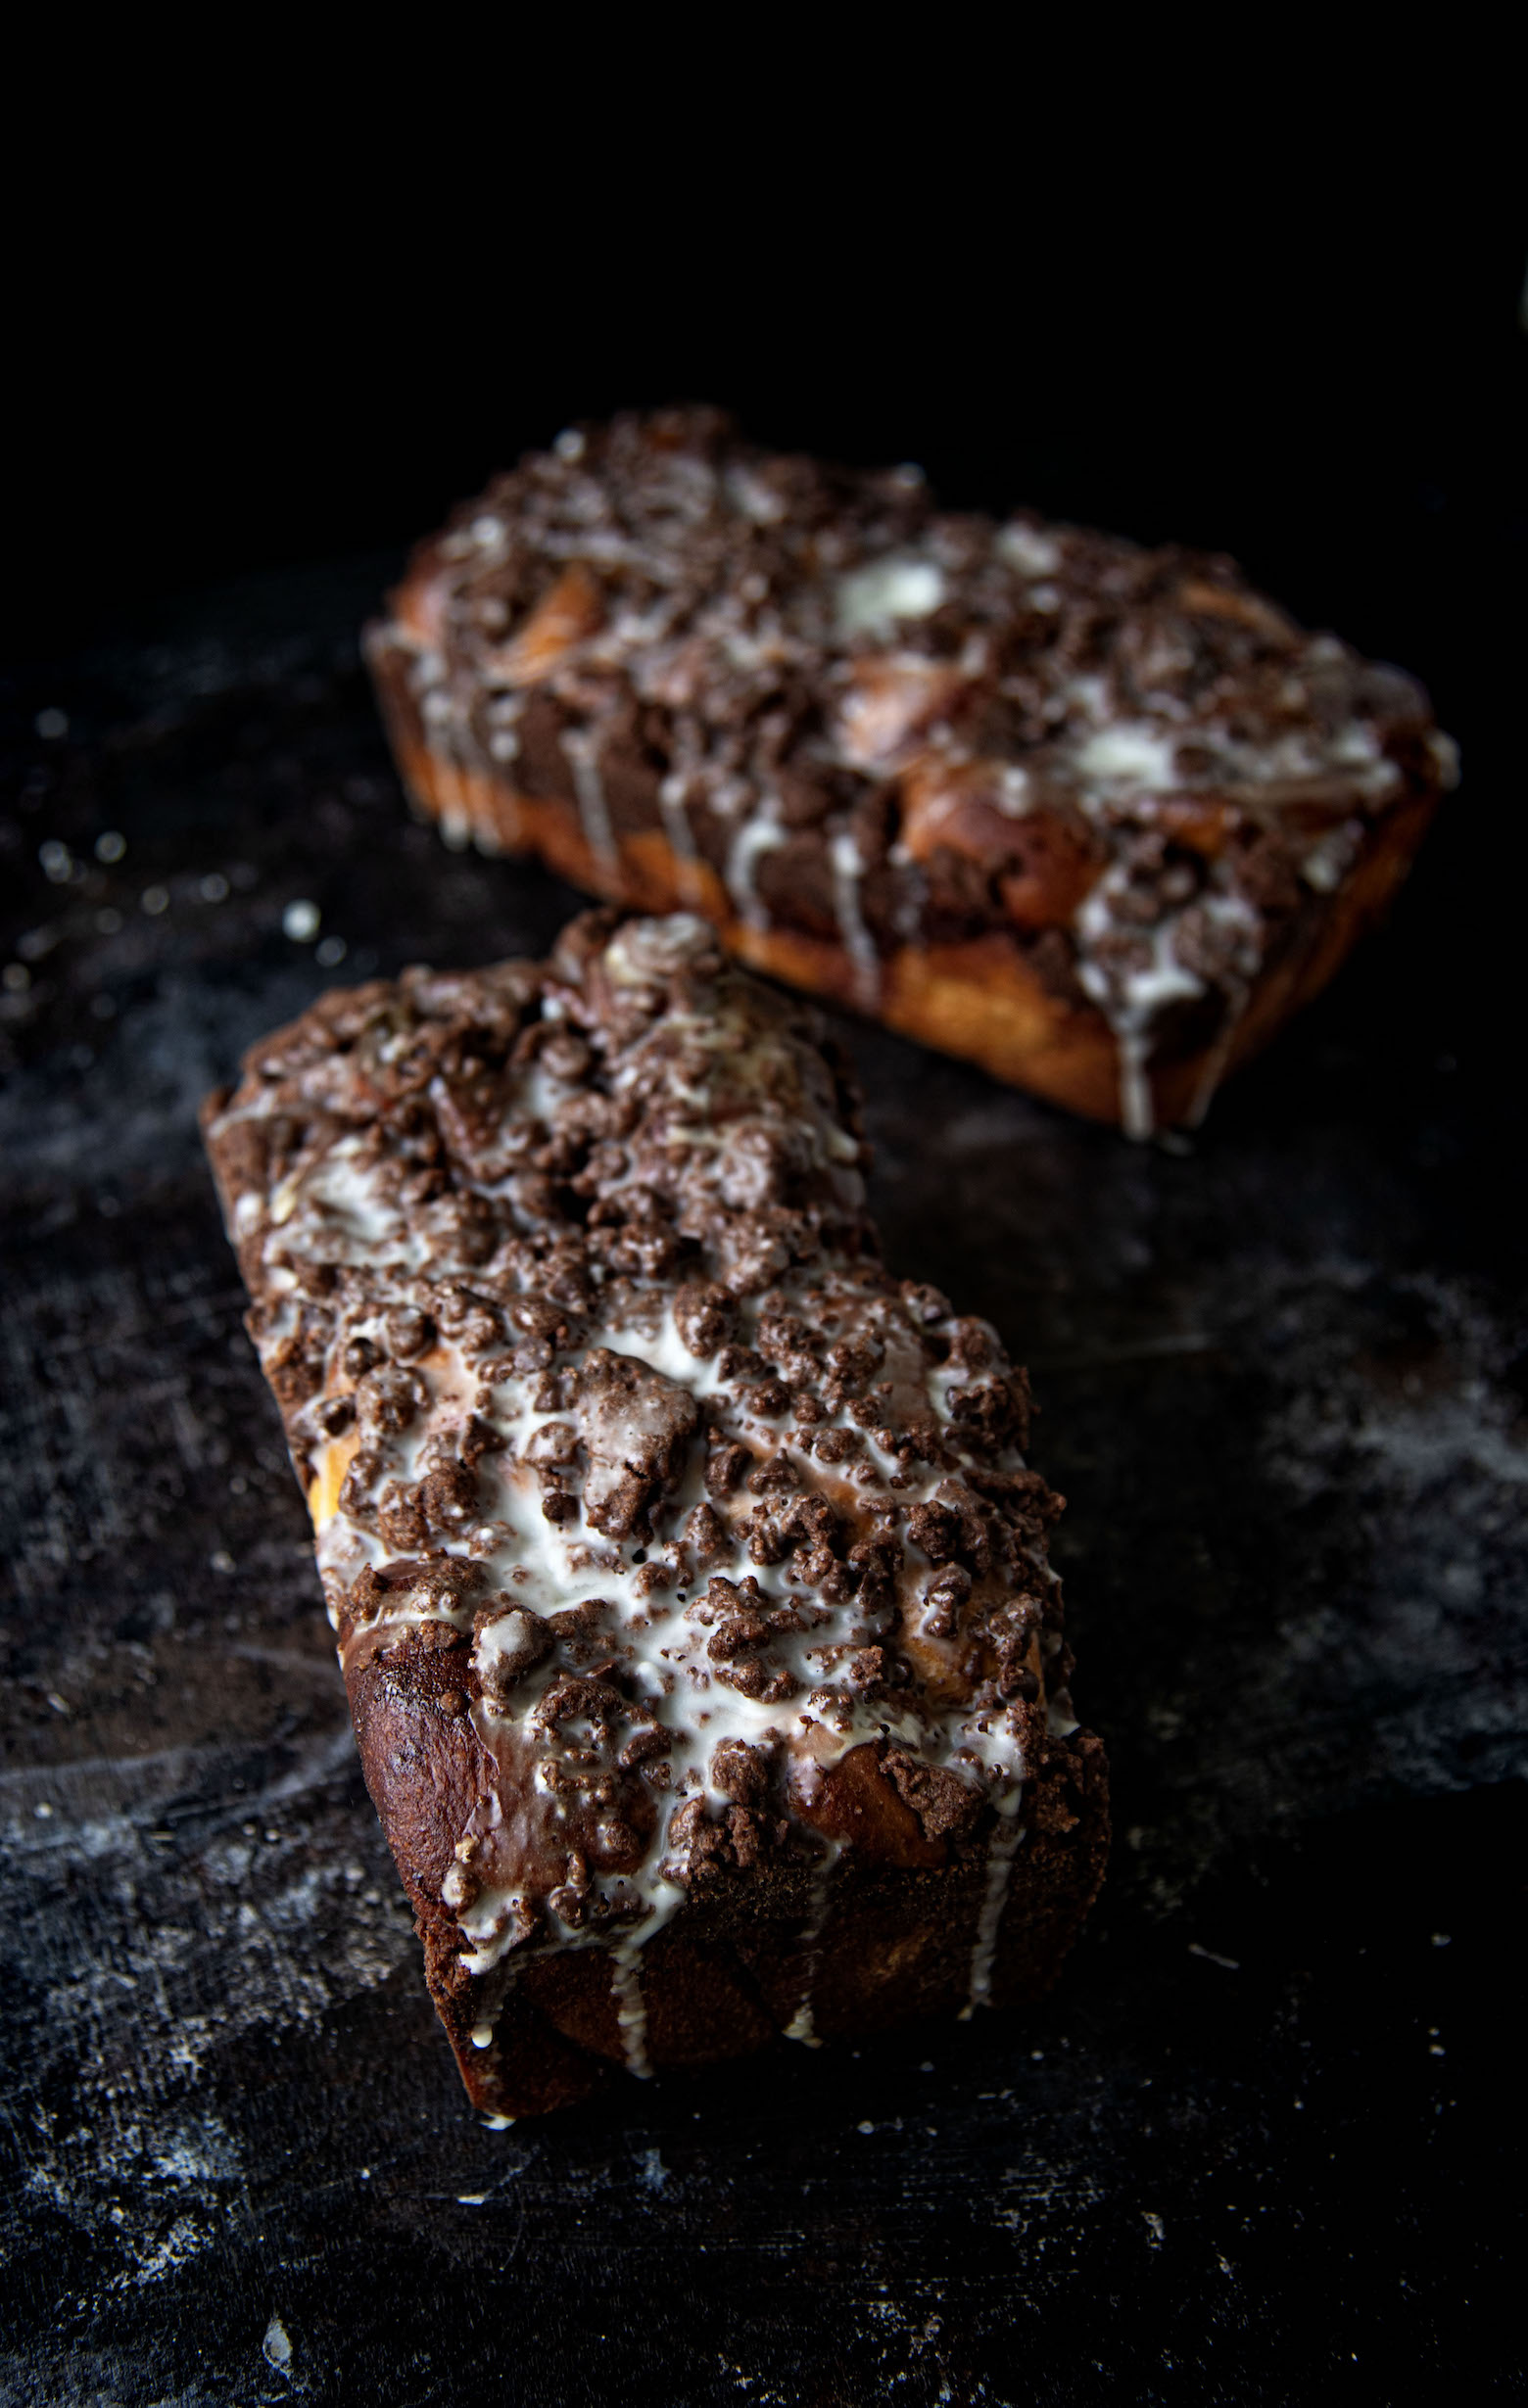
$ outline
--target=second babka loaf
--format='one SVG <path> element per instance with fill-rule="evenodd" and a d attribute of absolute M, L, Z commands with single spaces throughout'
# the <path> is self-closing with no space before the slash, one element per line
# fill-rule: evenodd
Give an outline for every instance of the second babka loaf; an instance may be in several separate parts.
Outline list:
<path fill-rule="evenodd" d="M 1455 763 L 1413 680 L 1298 628 L 1220 557 L 1135 545 L 1065 526 L 939 512 L 916 470 L 857 474 L 747 447 L 716 413 L 692 409 L 573 431 L 498 481 L 418 551 L 367 651 L 406 784 L 451 841 L 535 852 L 574 883 L 640 909 L 700 911 L 746 962 L 1137 1135 L 1201 1116 L 1218 1081 L 1322 986 L 1403 879 Z"/>

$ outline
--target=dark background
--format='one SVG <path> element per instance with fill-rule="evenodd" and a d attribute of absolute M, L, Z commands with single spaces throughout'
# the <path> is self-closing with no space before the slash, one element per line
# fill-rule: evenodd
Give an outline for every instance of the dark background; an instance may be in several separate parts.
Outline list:
<path fill-rule="evenodd" d="M 20 212 L 0 767 L 0 1522 L 6 1545 L 0 1740 L 0 2400 L 98 2408 L 475 2399 L 981 2408 L 1114 2399 L 1270 2402 L 1521 2397 L 1521 1924 L 1528 1764 L 1528 1185 L 1520 1072 L 1524 449 L 1521 230 L 1496 188 L 1440 172 L 1431 147 L 1448 122 L 1492 145 L 1435 59 L 1251 129 L 1236 79 L 1206 109 L 1101 103 L 1090 75 L 997 59 L 956 90 L 913 46 L 835 98 L 763 28 L 778 124 L 648 94 L 636 140 L 613 145 L 569 31 L 560 80 L 486 61 L 454 86 L 445 142 L 413 142 L 430 87 L 367 156 L 348 145 L 365 94 L 176 142 L 129 107 L 103 156 L 60 83 L 24 90 L 53 147 Z M 405 815 L 356 653 L 356 631 L 407 542 L 493 468 L 574 417 L 679 394 L 722 400 L 763 440 L 924 465 L 949 500 L 1058 513 L 1230 549 L 1296 610 L 1426 678 L 1467 768 L 1392 922 L 1183 1150 L 1132 1148 L 874 1030 L 845 1026 L 866 1081 L 888 1259 L 992 1315 L 1040 1392 L 1036 1459 L 1072 1500 L 1060 1535 L 1083 1711 L 1110 1743 L 1119 1831 L 1109 1885 L 1046 2007 L 617 2091 L 598 2106 L 494 2136 L 465 2110 L 351 1744 L 305 1529 L 196 1144 L 194 1105 L 259 1034 L 346 977 L 542 948 L 576 899 L 540 873 L 450 854 Z M 293 898 L 316 901 L 335 958 L 283 933 Z"/>
<path fill-rule="evenodd" d="M 917 458 L 951 504 L 998 507 L 1020 500 L 1154 541 L 1176 539 L 1231 549 L 1299 612 L 1427 662 L 1444 698 L 1496 637 L 1524 502 L 1523 210 L 1492 154 L 1495 98 L 1484 60 L 1466 99 L 1446 47 L 1402 83 L 1289 94 L 1289 117 L 1272 126 L 1250 109 L 1273 70 L 1261 64 L 1225 122 L 1143 88 L 1137 103 L 995 54 L 986 87 L 945 92 L 936 62 L 910 62 L 900 94 L 867 85 L 846 125 L 800 88 L 782 126 L 749 112 L 645 118 L 645 147 L 620 145 L 597 101 L 559 137 L 536 118 L 529 67 L 501 157 L 424 131 L 408 157 L 347 126 L 220 124 L 193 146 L 151 121 L 102 164 L 91 131 L 74 129 L 26 198 L 18 252 L 7 630 L 12 648 L 94 633 L 153 597 L 239 573 L 408 542 L 492 472 L 574 418 L 686 397 L 725 402 L 761 441 L 867 461 Z M 1476 159 L 1445 158 L 1446 135 L 1475 140 Z"/>
<path fill-rule="evenodd" d="M 1221 106 L 1164 86 L 1153 44 L 1103 80 L 1085 30 L 1071 56 L 995 47 L 970 74 L 939 49 L 838 68 L 763 39 L 724 109 L 687 110 L 684 52 L 656 65 L 645 40 L 591 88 L 552 30 L 515 59 L 481 63 L 482 97 L 515 94 L 501 152 L 474 137 L 458 107 L 440 127 L 403 111 L 277 91 L 207 125 L 160 105 L 126 132 L 108 99 L 57 125 L 63 146 L 23 189 L 0 650 L 33 658 L 138 626 L 160 601 L 247 573 L 400 550 L 500 467 L 574 419 L 683 398 L 721 401 L 758 440 L 866 462 L 917 459 L 951 505 L 1001 509 L 1018 501 L 1137 537 L 1226 549 L 1299 616 L 1419 672 L 1476 763 L 1516 743 L 1528 528 L 1527 240 L 1499 63 L 1443 29 L 1424 60 L 1390 53 L 1350 71 L 1270 26 L 1257 63 L 1224 71 Z M 1508 951 L 1500 880 L 1472 899 Z M 233 74 L 263 91 L 272 64 L 251 56 Z M 1491 830 L 1499 858 L 1519 839 L 1510 820 Z"/>

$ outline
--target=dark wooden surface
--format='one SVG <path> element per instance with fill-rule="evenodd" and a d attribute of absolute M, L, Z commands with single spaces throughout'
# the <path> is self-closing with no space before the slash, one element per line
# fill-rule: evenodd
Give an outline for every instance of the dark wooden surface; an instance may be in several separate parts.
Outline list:
<path fill-rule="evenodd" d="M 1523 1535 L 1528 1504 L 1522 1108 L 1507 1051 L 1511 921 L 1480 861 L 1481 803 L 1454 807 L 1395 922 L 1191 1146 L 1137 1151 L 876 1032 L 852 1027 L 880 1157 L 875 1195 L 891 1261 L 994 1317 L 1040 1393 L 1036 1459 L 1073 1500 L 1061 1535 L 1082 1710 L 1112 1748 L 1119 1836 L 1108 1891 L 1054 2000 L 1027 2023 L 990 2018 L 622 2090 L 599 2108 L 492 2134 L 469 2114 L 423 1991 L 409 1922 L 358 1774 L 299 1497 L 252 1351 L 193 1126 L 199 1095 L 326 980 L 542 948 L 574 900 L 542 874 L 448 852 L 405 816 L 356 661 L 354 631 L 387 563 L 364 562 L 211 595 L 159 636 L 13 686 L 2 817 L 3 1509 L 8 1571 L 4 1725 L 0 2398 L 66 2403 L 661 2399 L 673 2403 L 1372 2400 L 1517 2395 L 1522 1878 L 1528 1739 Z M 293 901 L 314 902 L 337 962 L 282 931 Z"/>

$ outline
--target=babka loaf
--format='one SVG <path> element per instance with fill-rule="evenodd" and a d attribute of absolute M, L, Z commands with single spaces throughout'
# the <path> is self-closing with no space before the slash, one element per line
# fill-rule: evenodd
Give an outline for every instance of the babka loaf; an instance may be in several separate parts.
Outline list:
<path fill-rule="evenodd" d="M 1456 763 L 1415 682 L 1296 626 L 1218 556 L 1138 546 L 1021 513 L 1004 522 L 937 511 L 917 469 L 859 475 L 745 446 L 716 412 L 689 409 L 574 430 L 496 483 L 419 550 L 366 650 L 408 793 L 452 842 L 535 853 L 579 886 L 646 911 L 699 911 L 747 963 L 1138 1136 L 1200 1119 L 1218 1081 L 1326 982 L 1404 877 Z"/>
<path fill-rule="evenodd" d="M 209 1099 L 204 1130 L 253 1307 L 249 1320 L 308 1499 L 365 1775 L 417 1916 L 430 1985 L 474 2102 L 501 2116 L 538 2112 L 586 2095 L 613 2069 L 706 2063 L 785 2036 L 810 2042 L 924 2015 L 1031 1999 L 1051 1982 L 1099 1884 L 1108 1841 L 1103 1749 L 1076 1722 L 1047 1533 L 1061 1503 L 1024 1461 L 1028 1391 L 988 1325 L 882 1268 L 865 1209 L 861 1122 L 849 1072 L 811 1012 L 726 963 L 703 920 L 589 914 L 566 929 L 551 960 L 335 991 L 248 1057 L 238 1088 Z"/>

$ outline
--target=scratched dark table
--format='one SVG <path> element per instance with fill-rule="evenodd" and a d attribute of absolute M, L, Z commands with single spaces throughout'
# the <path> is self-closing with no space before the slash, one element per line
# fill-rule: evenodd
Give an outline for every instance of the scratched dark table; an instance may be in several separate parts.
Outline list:
<path fill-rule="evenodd" d="M 851 1025 L 879 1155 L 876 1198 L 890 1261 L 994 1317 L 1040 1392 L 1036 1460 L 1072 1499 L 1061 1536 L 1084 1711 L 1113 1753 L 1118 1837 L 1108 1888 L 1052 2002 L 1026 2021 L 991 2017 L 621 2089 L 597 2107 L 491 2133 L 468 2110 L 424 1993 L 410 1922 L 358 1772 L 299 1496 L 252 1350 L 194 1128 L 194 1106 L 253 1039 L 337 980 L 541 949 L 576 900 L 543 873 L 447 851 L 404 811 L 357 660 L 355 632 L 389 563 L 367 559 L 209 594 L 145 637 L 11 683 L 0 829 L 5 1542 L 0 2394 L 7 2403 L 505 2402 L 987 2403 L 1520 2397 L 1520 1937 L 1528 1742 L 1523 1105 L 1497 1050 L 1512 1002 L 1509 918 L 1477 864 L 1495 777 L 1488 735 L 1394 922 L 1192 1143 L 1137 1150 L 877 1032 Z"/>

